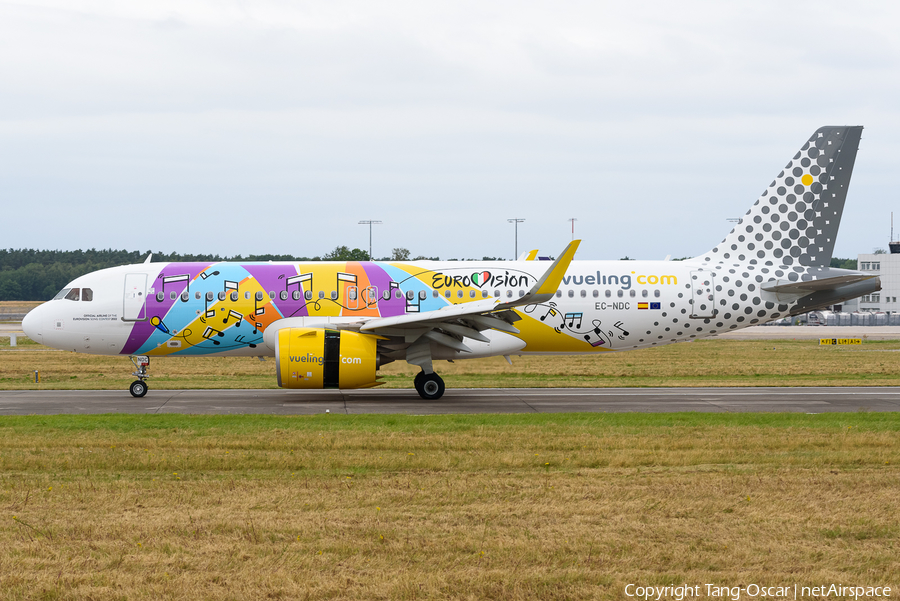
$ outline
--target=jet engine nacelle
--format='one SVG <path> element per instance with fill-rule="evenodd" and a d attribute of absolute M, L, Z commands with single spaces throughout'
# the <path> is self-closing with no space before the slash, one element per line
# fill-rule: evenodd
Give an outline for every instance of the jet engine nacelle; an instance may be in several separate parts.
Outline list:
<path fill-rule="evenodd" d="M 283 328 L 278 331 L 275 348 L 277 365 L 277 382 L 280 387 L 296 389 L 312 389 L 335 388 L 347 389 L 372 387 L 382 384 L 376 380 L 378 337 L 361 333 L 318 328 Z"/>

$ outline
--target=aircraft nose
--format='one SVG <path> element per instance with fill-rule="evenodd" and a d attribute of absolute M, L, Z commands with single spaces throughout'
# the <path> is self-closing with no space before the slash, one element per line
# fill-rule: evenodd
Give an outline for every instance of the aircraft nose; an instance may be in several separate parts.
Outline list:
<path fill-rule="evenodd" d="M 35 342 L 42 343 L 42 319 L 40 315 L 42 312 L 42 305 L 31 310 L 23 319 L 22 324 L 23 330 L 28 337 Z"/>

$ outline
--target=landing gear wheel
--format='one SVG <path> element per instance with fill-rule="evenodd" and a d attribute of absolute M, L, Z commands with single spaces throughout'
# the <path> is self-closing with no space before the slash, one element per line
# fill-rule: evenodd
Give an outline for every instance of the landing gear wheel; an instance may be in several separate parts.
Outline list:
<path fill-rule="evenodd" d="M 421 387 L 423 379 L 426 375 L 423 371 L 419 371 L 416 375 L 414 379 L 414 386 L 417 391 L 421 394 Z"/>
<path fill-rule="evenodd" d="M 445 390 L 445 385 L 441 377 L 435 373 L 427 374 L 421 373 L 414 382 L 417 391 L 422 399 L 429 400 L 436 400 L 442 397 Z"/>
<path fill-rule="evenodd" d="M 136 398 L 140 398 L 145 396 L 148 390 L 148 386 L 146 382 L 139 380 L 135 380 L 130 386 L 130 392 L 132 396 Z"/>

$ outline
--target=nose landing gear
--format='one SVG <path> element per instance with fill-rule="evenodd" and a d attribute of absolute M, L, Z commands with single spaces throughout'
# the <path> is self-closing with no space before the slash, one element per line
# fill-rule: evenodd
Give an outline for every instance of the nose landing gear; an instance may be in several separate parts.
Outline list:
<path fill-rule="evenodd" d="M 147 368 L 149 364 L 149 357 L 145 356 L 131 356 L 130 359 L 135 367 L 136 371 L 132 375 L 136 376 L 139 380 L 132 382 L 129 388 L 131 395 L 136 398 L 140 398 L 146 395 L 148 390 L 148 386 L 145 380 L 150 377 L 147 373 Z"/>

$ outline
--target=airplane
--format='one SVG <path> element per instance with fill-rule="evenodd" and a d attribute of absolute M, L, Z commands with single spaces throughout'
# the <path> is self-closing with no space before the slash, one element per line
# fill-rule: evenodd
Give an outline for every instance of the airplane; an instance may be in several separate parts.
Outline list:
<path fill-rule="evenodd" d="M 52 299 L 29 312 L 21 325 L 31 339 L 51 347 L 85 353 L 129 356 L 136 367 L 130 391 L 135 398 L 147 394 L 149 358 L 179 356 L 274 356 L 278 386 L 290 389 L 366 388 L 380 385 L 378 368 L 401 359 L 420 368 L 413 385 L 424 400 L 440 399 L 446 387 L 434 368 L 434 361 L 532 354 L 588 354 L 640 349 L 702 338 L 807 312 L 880 290 L 878 276 L 829 267 L 863 127 L 859 126 L 821 127 L 807 140 L 720 244 L 685 261 L 573 261 L 580 241 L 574 239 L 554 262 L 536 260 L 537 250 L 514 261 L 313 262 L 235 262 L 153 263 L 151 254 L 144 263 L 100 270 L 75 279 Z"/>

